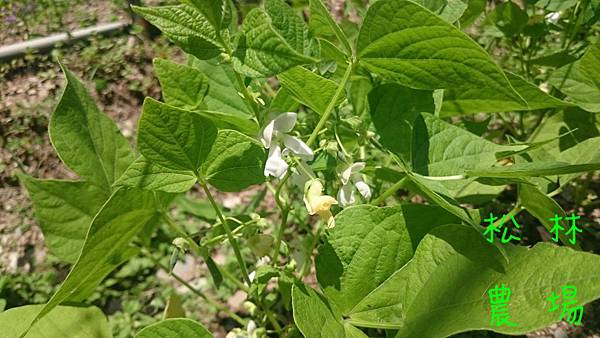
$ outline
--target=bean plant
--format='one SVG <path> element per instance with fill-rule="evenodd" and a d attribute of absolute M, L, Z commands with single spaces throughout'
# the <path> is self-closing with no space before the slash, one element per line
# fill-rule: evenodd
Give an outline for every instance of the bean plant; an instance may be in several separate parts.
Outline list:
<path fill-rule="evenodd" d="M 581 249 L 581 239 L 591 233 L 568 233 L 570 215 L 553 198 L 582 174 L 600 169 L 600 140 L 595 113 L 600 112 L 600 48 L 595 24 L 600 14 L 598 1 L 496 1 L 492 7 L 484 1 L 434 1 L 380 0 L 368 3 L 347 2 L 356 20 L 333 18 L 322 0 L 291 6 L 283 0 L 266 0 L 250 9 L 226 0 L 183 0 L 180 4 L 157 7 L 133 7 L 133 11 L 154 25 L 186 54 L 186 63 L 156 58 L 153 69 L 162 89 L 161 99 L 145 98 L 133 149 L 112 120 L 98 109 L 82 82 L 62 64 L 67 85 L 49 123 L 50 140 L 63 163 L 78 176 L 78 180 L 37 179 L 23 174 L 19 177 L 29 193 L 51 254 L 73 266 L 48 303 L 10 309 L 0 314 L 0 337 L 110 337 L 110 331 L 101 311 L 85 302 L 107 275 L 137 254 L 149 257 L 169 273 L 181 254 L 190 254 L 207 265 L 215 291 L 228 287 L 245 292 L 245 312 L 235 312 L 221 299 L 196 289 L 174 273 L 170 274 L 197 294 L 197 302 L 209 304 L 237 323 L 227 337 L 442 337 L 473 330 L 489 330 L 506 334 L 525 334 L 568 319 L 552 309 L 548 299 L 567 285 L 578 290 L 571 306 L 581 306 L 600 297 L 600 256 Z M 166 310 L 163 320 L 139 330 L 136 337 L 213 337 L 203 324 Z M 209 226 L 192 229 L 174 216 L 184 194 L 200 196 L 210 207 Z M 237 192 L 249 190 L 254 196 L 241 211 L 225 208 L 219 201 L 222 192 Z M 526 212 L 545 226 L 546 240 L 518 241 L 531 226 L 514 217 Z M 510 298 L 501 311 L 510 318 L 502 323 L 492 320 L 499 307 L 490 300 L 491 290 L 499 286 L 510 288 Z M 481 205 L 508 191 L 513 204 L 512 210 L 480 210 Z M 499 136 L 486 132 L 491 117 L 503 119 L 506 130 Z M 171 257 L 158 256 L 151 243 L 168 242 L 174 253 Z M 233 252 L 234 266 L 215 262 L 214 252 Z M 504 50 L 507 68 L 502 70 L 489 54 Z M 564 231 L 553 229 L 552 217 L 562 218 Z M 493 30 L 476 30 L 487 23 Z"/>

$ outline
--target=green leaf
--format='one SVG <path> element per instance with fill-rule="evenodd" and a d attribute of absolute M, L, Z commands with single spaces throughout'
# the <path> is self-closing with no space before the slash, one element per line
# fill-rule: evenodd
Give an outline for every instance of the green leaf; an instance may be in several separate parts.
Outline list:
<path fill-rule="evenodd" d="M 345 34 L 331 16 L 329 10 L 321 0 L 310 0 L 309 3 L 310 16 L 309 27 L 314 36 L 323 37 L 331 37 L 335 36 L 342 45 L 347 55 L 352 55 L 352 49 L 348 40 Z"/>
<path fill-rule="evenodd" d="M 80 301 L 92 292 L 107 274 L 132 255 L 133 251 L 129 248 L 130 243 L 147 222 L 151 220 L 157 213 L 157 207 L 153 192 L 142 190 L 121 188 L 116 190 L 93 219 L 87 234 L 80 256 L 63 283 L 35 318 L 32 325 L 42 318 L 58 305 L 65 301 Z"/>
<path fill-rule="evenodd" d="M 465 28 L 470 26 L 474 23 L 476 19 L 478 19 L 485 10 L 487 4 L 487 0 L 469 0 L 467 8 L 460 19 L 460 27 Z"/>
<path fill-rule="evenodd" d="M 585 140 L 567 149 L 559 154 L 559 159 L 580 165 L 593 165 L 593 163 L 600 163 L 600 152 L 597 150 L 600 149 L 600 137 L 593 137 Z M 563 185 L 581 175 L 579 174 L 572 174 L 570 175 L 565 175 L 560 177 L 560 183 Z"/>
<path fill-rule="evenodd" d="M 266 154 L 262 145 L 252 138 L 233 130 L 220 130 L 211 151 L 208 155 L 202 169 L 202 173 L 210 184 L 221 191 L 240 191 L 252 185 L 261 183 L 265 181 L 265 177 L 263 173 Z"/>
<path fill-rule="evenodd" d="M 220 43 L 217 38 L 216 33 L 210 22 L 198 11 L 194 7 L 183 4 L 184 5 L 153 7 L 142 7 L 132 6 L 133 11 L 141 16 L 152 24 L 157 27 L 172 41 L 186 52 L 195 56 L 201 59 L 209 59 L 218 56 L 222 51 Z"/>
<path fill-rule="evenodd" d="M 209 90 L 207 95 L 204 100 L 208 110 L 243 116 L 244 117 L 252 116 L 252 112 L 248 108 L 243 99 L 238 93 L 236 85 L 236 81 L 234 72 L 229 65 L 224 66 L 214 59 L 210 60 L 200 60 L 190 55 L 188 62 L 192 67 L 199 69 L 208 79 L 209 85 Z"/>
<path fill-rule="evenodd" d="M 438 15 L 450 23 L 453 23 L 458 20 L 467 9 L 469 5 L 469 1 L 461 0 L 418 0 L 414 2 L 419 4 L 428 9 L 434 13 Z"/>
<path fill-rule="evenodd" d="M 175 337 L 198 338 L 212 338 L 213 336 L 210 332 L 199 323 L 193 320 L 189 319 L 175 318 L 177 319 L 167 319 L 146 327 L 136 334 L 135 338 L 162 338 Z"/>
<path fill-rule="evenodd" d="M 467 175 L 474 177 L 514 178 L 536 176 L 547 176 L 568 174 L 586 172 L 600 169 L 600 162 L 583 164 L 572 164 L 563 162 L 549 161 L 542 161 L 538 162 L 517 163 L 512 165 L 502 166 L 471 170 L 467 170 Z"/>
<path fill-rule="evenodd" d="M 549 79 L 549 83 L 566 95 L 575 103 L 582 108 L 591 112 L 600 112 L 600 42 L 597 42 L 589 47 L 589 48 L 581 59 L 573 63 L 564 66 L 553 72 Z"/>
<path fill-rule="evenodd" d="M 369 95 L 370 112 L 377 132 L 381 136 L 380 143 L 411 165 L 414 171 L 422 175 L 437 176 L 462 175 L 467 170 L 490 167 L 497 161 L 493 153 L 509 149 L 513 147 L 498 145 L 486 140 L 461 128 L 450 124 L 427 112 L 433 112 L 434 106 L 432 92 L 428 91 L 415 90 L 395 84 L 388 84 L 375 88 Z"/>
<path fill-rule="evenodd" d="M 141 156 L 137 160 L 133 162 L 124 174 L 115 182 L 115 186 L 133 187 L 142 189 L 162 191 L 170 193 L 180 193 L 185 192 L 192 188 L 196 181 L 196 177 L 194 171 L 184 170 L 174 170 L 152 163 Z"/>
<path fill-rule="evenodd" d="M 534 132 L 529 139 L 529 143 L 539 143 L 546 142 L 544 145 L 527 153 L 535 160 L 544 160 L 551 159 L 560 160 L 560 152 L 564 151 L 590 138 L 596 137 L 600 136 L 599 123 L 595 114 L 588 112 L 577 107 L 571 107 L 547 117 L 542 123 Z"/>
<path fill-rule="evenodd" d="M 431 202 L 443 208 L 466 223 L 478 227 L 479 221 L 475 218 L 452 197 L 451 194 L 443 184 L 439 181 L 430 180 L 415 173 L 407 173 L 407 177 L 414 186 L 411 190 L 415 190 Z"/>
<path fill-rule="evenodd" d="M 185 110 L 194 111 L 202 109 L 202 102 L 209 89 L 208 79 L 197 69 L 162 59 L 154 59 L 154 69 L 160 83 L 164 101 L 168 104 Z"/>
<path fill-rule="evenodd" d="M 547 299 L 553 292 L 560 293 L 561 286 L 572 285 L 577 287 L 577 297 L 573 306 L 587 303 L 600 297 L 600 257 L 589 253 L 577 252 L 567 248 L 541 243 L 531 249 L 520 246 L 506 246 L 509 262 L 506 273 L 500 273 L 490 268 L 481 251 L 491 247 L 475 230 L 462 226 L 449 226 L 448 229 L 437 228 L 432 234 L 427 235 L 419 245 L 414 257 L 406 266 L 399 270 L 356 306 L 348 321 L 355 325 L 398 329 L 397 338 L 410 337 L 442 337 L 470 330 L 490 330 L 507 334 L 521 334 L 543 328 L 559 320 L 560 312 L 549 312 L 551 305 Z M 512 290 L 508 307 L 511 320 L 516 326 L 491 326 L 489 290 L 503 284 Z M 560 264 L 559 270 L 554 263 Z"/>
<path fill-rule="evenodd" d="M 212 26 L 214 30 L 219 31 L 223 27 L 222 23 L 225 4 L 223 0 L 183 0 L 183 2 L 187 3 L 197 9 Z"/>
<path fill-rule="evenodd" d="M 432 90 L 437 89 L 452 89 L 468 93 L 482 102 L 487 100 L 526 103 L 513 88 L 504 74 L 481 47 L 458 29 L 421 6 L 410 1 L 400 0 L 382 0 L 375 3 L 369 8 L 360 31 L 357 44 L 359 62 L 372 72 L 411 88 Z"/>
<path fill-rule="evenodd" d="M 333 81 L 314 73 L 303 67 L 295 67 L 278 75 L 281 85 L 289 91 L 299 102 L 320 114 L 323 114 L 338 88 L 338 84 Z M 340 95 L 335 105 L 338 105 L 345 100 L 345 95 Z"/>
<path fill-rule="evenodd" d="M 410 164 L 412 160 L 412 151 L 413 145 L 412 138 L 414 122 L 421 112 L 433 112 L 435 108 L 431 91 L 427 91 L 415 90 L 395 84 L 386 84 L 375 88 L 368 94 L 369 109 L 373 123 L 380 137 L 381 144 L 397 155 L 406 162 Z"/>
<path fill-rule="evenodd" d="M 297 65 L 313 63 L 318 61 L 314 56 L 318 47 L 316 41 L 312 39 L 304 22 L 288 5 L 281 0 L 266 0 L 264 9 L 256 8 L 250 11 L 246 17 L 236 40 L 237 46 L 232 63 L 237 71 L 251 77 L 263 77 L 280 73 Z"/>
<path fill-rule="evenodd" d="M 112 338 L 111 331 L 105 316 L 99 308 L 95 307 L 58 306 L 54 310 L 41 320 L 37 324 L 24 338 L 62 338 L 66 337 L 91 338 Z M 38 312 L 42 309 L 43 305 L 27 305 L 19 307 L 12 308 L 0 313 L 0 332 L 2 332 L 2 337 L 11 338 L 19 337 L 21 333 L 27 329 L 27 325 L 32 321 Z"/>
<path fill-rule="evenodd" d="M 36 216 L 44 235 L 44 240 L 52 253 L 62 260 L 68 263 L 74 263 L 79 255 L 88 229 L 93 218 L 108 198 L 109 194 L 105 191 L 89 183 L 78 181 L 44 180 L 37 179 L 24 175 L 18 175 L 21 181 L 27 189 L 34 206 Z"/>
<path fill-rule="evenodd" d="M 182 302 L 180 298 L 177 293 L 173 290 L 170 295 L 164 310 L 163 315 L 163 320 L 171 318 L 186 318 L 185 310 L 183 307 Z"/>
<path fill-rule="evenodd" d="M 257 123 L 252 118 L 233 114 L 214 111 L 205 111 L 207 110 L 198 112 L 196 113 L 208 119 L 219 129 L 231 129 L 239 131 L 244 134 L 255 137 L 259 132 L 259 127 Z"/>
<path fill-rule="evenodd" d="M 519 93 L 526 103 L 512 100 L 507 100 L 502 97 L 491 99 L 481 100 L 477 92 L 448 89 L 444 91 L 444 98 L 442 106 L 441 116 L 451 116 L 461 114 L 470 114 L 482 112 L 492 113 L 495 112 L 518 111 L 567 107 L 571 104 L 558 99 L 546 93 L 533 84 L 525 80 L 521 77 L 515 74 L 509 72 L 505 72 L 507 77 L 515 91 Z"/>
<path fill-rule="evenodd" d="M 288 90 L 282 87 L 280 87 L 271 101 L 269 107 L 269 112 L 277 113 L 295 111 L 299 109 L 300 105 Z"/>
<path fill-rule="evenodd" d="M 336 225 L 328 234 L 325 245 L 320 246 L 316 261 L 317 277 L 320 285 L 328 299 L 336 309 L 344 315 L 351 312 L 353 307 L 397 270 L 406 264 L 412 257 L 419 242 L 427 232 L 433 228 L 444 224 L 459 223 L 460 219 L 435 206 L 412 204 L 406 204 L 396 207 L 379 208 L 365 205 L 346 208 L 336 216 Z"/>
<path fill-rule="evenodd" d="M 143 112 L 140 118 L 138 130 L 138 148 L 144 157 L 150 161 L 170 169 L 197 171 L 204 161 L 211 149 L 217 134 L 217 129 L 211 121 L 198 114 L 173 107 L 150 98 L 146 98 L 143 105 Z"/>
<path fill-rule="evenodd" d="M 303 335 L 308 338 L 317 337 L 348 338 L 366 338 L 367 336 L 358 329 L 350 325 L 342 323 L 340 317 L 333 314 L 327 302 L 317 292 L 301 283 L 295 283 L 292 287 L 292 302 L 294 321 Z"/>
<path fill-rule="evenodd" d="M 498 4 L 494 10 L 488 14 L 488 18 L 494 23 L 499 30 L 503 32 L 505 36 L 510 37 L 514 36 L 522 32 L 528 22 L 529 18 L 526 12 L 519 7 L 519 6 L 511 1 Z"/>
<path fill-rule="evenodd" d="M 99 110 L 81 82 L 65 67 L 61 65 L 66 78 L 66 86 L 58 104 L 50 119 L 49 128 L 50 139 L 60 158 L 70 169 L 89 182 L 110 193 L 112 184 L 126 169 L 129 164 L 134 160 L 133 154 L 127 141 L 120 133 L 114 122 Z"/>
<path fill-rule="evenodd" d="M 567 215 L 560 205 L 556 201 L 539 190 L 536 186 L 528 184 L 520 184 L 518 191 L 519 200 L 522 206 L 542 224 L 550 234 L 553 226 L 553 222 L 550 219 L 556 215 L 560 216 L 564 219 Z M 560 231 L 559 238 L 565 245 L 576 248 L 579 246 L 570 243 L 564 233 Z"/>

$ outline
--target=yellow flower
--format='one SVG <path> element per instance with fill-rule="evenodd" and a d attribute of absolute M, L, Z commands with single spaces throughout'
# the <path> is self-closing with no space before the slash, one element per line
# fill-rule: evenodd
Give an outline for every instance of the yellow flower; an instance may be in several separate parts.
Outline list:
<path fill-rule="evenodd" d="M 329 228 L 332 228 L 335 224 L 333 216 L 330 210 L 331 206 L 338 203 L 336 199 L 327 195 L 323 195 L 323 186 L 319 179 L 314 179 L 306 182 L 305 187 L 304 201 L 307 209 L 310 215 L 318 214 L 326 223 Z"/>

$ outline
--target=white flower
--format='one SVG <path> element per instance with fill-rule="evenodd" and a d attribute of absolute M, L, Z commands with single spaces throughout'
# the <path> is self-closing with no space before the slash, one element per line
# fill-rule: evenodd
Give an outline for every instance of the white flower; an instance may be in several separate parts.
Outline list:
<path fill-rule="evenodd" d="M 326 223 L 329 228 L 331 228 L 335 226 L 334 218 L 330 210 L 331 206 L 337 203 L 336 199 L 327 195 L 323 195 L 323 186 L 319 179 L 312 179 L 306 183 L 305 188 L 304 199 L 305 205 L 310 215 L 318 214 Z"/>
<path fill-rule="evenodd" d="M 338 192 L 337 199 L 342 207 L 343 207 L 356 203 L 356 189 L 367 201 L 371 196 L 371 192 L 370 188 L 363 180 L 360 171 L 365 168 L 365 162 L 356 162 L 351 165 L 342 172 L 341 175 L 342 187 Z"/>
<path fill-rule="evenodd" d="M 288 164 L 283 158 L 288 152 L 294 154 L 303 160 L 307 161 L 313 159 L 313 152 L 304 142 L 297 138 L 288 134 L 293 128 L 296 122 L 297 114 L 292 112 L 287 112 L 279 115 L 268 123 L 261 132 L 260 138 L 265 148 L 269 149 L 269 153 L 264 172 L 264 176 L 272 176 L 280 178 L 285 174 L 288 168 Z"/>
<path fill-rule="evenodd" d="M 549 12 L 545 17 L 545 19 L 549 22 L 553 24 L 556 24 L 560 18 L 561 13 L 559 12 Z"/>

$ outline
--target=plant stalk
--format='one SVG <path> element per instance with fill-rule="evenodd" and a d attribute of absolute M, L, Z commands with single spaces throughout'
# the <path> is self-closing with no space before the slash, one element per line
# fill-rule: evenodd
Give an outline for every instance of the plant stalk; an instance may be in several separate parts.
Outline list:
<path fill-rule="evenodd" d="M 272 265 L 276 266 L 279 253 L 280 246 L 282 241 L 285 228 L 287 225 L 287 221 L 289 213 L 289 207 L 286 202 L 282 200 L 280 196 L 282 188 L 290 177 L 290 171 L 289 169 L 279 183 L 276 191 L 274 196 L 276 202 L 282 213 L 281 219 L 280 226 L 277 232 L 274 244 L 273 253 L 271 259 Z"/>
<path fill-rule="evenodd" d="M 219 207 L 216 203 L 203 177 L 202 178 L 199 174 L 198 178 L 199 182 L 211 204 L 213 208 L 217 214 L 226 233 L 227 237 L 233 248 L 234 252 L 242 273 L 244 281 L 249 285 L 251 284 L 249 277 L 248 272 L 245 261 L 243 259 L 240 249 L 239 244 L 233 235 L 228 223 Z"/>
<path fill-rule="evenodd" d="M 353 71 L 355 63 L 351 62 L 348 66 L 342 78 L 334 95 L 326 108 L 317 125 L 311 134 L 306 144 L 310 147 L 315 141 L 318 134 L 325 124 L 332 112 L 335 107 L 337 101 L 341 94 L 345 89 L 347 83 Z"/>
<path fill-rule="evenodd" d="M 247 325 L 247 321 L 243 319 L 236 314 L 231 311 L 225 306 L 209 297 L 199 290 L 198 290 L 191 285 L 169 269 L 156 258 L 145 248 L 141 248 L 142 253 L 152 260 L 155 264 L 187 288 L 192 292 L 206 301 L 210 304 L 216 307 L 221 311 L 225 313 L 232 318 L 241 325 L 245 327 Z"/>

